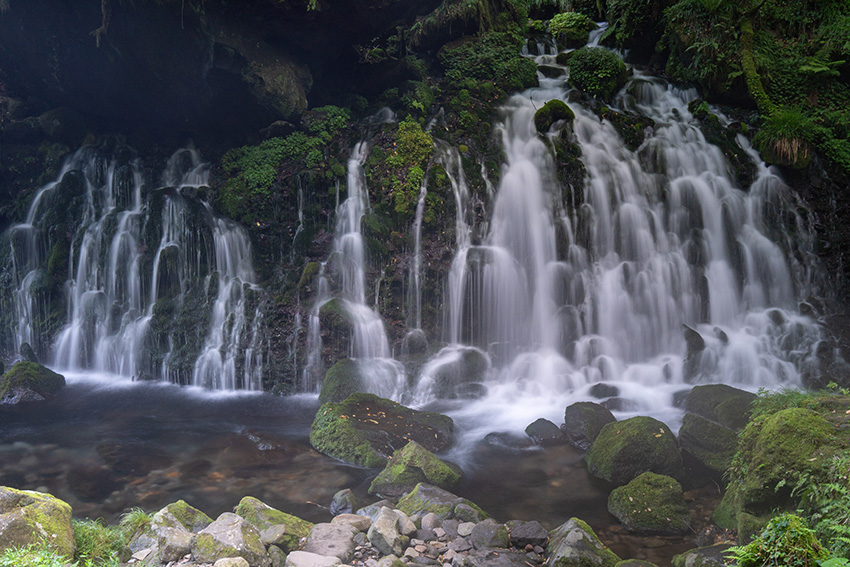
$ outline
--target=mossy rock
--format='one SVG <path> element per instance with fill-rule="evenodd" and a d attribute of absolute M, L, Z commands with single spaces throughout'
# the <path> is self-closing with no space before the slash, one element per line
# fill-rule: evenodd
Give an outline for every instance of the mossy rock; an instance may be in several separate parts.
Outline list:
<path fill-rule="evenodd" d="M 658 567 L 657 565 L 651 562 L 642 560 L 634 559 L 629 559 L 618 562 L 614 567 Z"/>
<path fill-rule="evenodd" d="M 559 99 L 554 99 L 547 102 L 535 112 L 534 119 L 535 126 L 538 132 L 544 134 L 549 131 L 552 124 L 560 120 L 570 123 L 574 120 L 575 114 L 565 102 Z"/>
<path fill-rule="evenodd" d="M 559 48 L 566 49 L 572 49 L 579 48 L 587 44 L 590 31 L 597 29 L 597 25 L 587 16 L 583 14 L 575 12 L 564 12 L 555 15 L 549 22 L 549 28 L 550 32 L 557 41 Z"/>
<path fill-rule="evenodd" d="M 690 456 L 705 469 L 709 476 L 718 482 L 722 482 L 726 471 L 729 467 L 736 451 L 738 438 L 737 432 L 695 414 L 687 413 L 683 418 L 683 422 L 679 432 L 679 441 L 682 451 Z"/>
<path fill-rule="evenodd" d="M 75 544 L 73 528 L 71 522 L 72 510 L 69 504 L 49 494 L 32 491 L 19 490 L 8 487 L 0 487 L 0 549 L 25 547 L 31 544 L 39 545 L 43 544 L 65 557 L 72 558 L 75 552 Z"/>
<path fill-rule="evenodd" d="M 697 385 L 689 392 L 684 402 L 684 408 L 687 412 L 695 414 L 715 422 L 730 429 L 737 430 L 743 429 L 749 418 L 751 404 L 756 398 L 755 394 L 723 384 Z"/>
<path fill-rule="evenodd" d="M 277 526 L 284 526 L 284 532 L 282 538 L 275 543 L 287 553 L 299 549 L 301 539 L 308 537 L 313 527 L 312 523 L 269 506 L 256 498 L 247 496 L 240 501 L 235 511 L 237 515 L 242 517 L 262 534 L 265 530 Z"/>
<path fill-rule="evenodd" d="M 418 483 L 411 492 L 400 499 L 396 508 L 409 516 L 416 514 L 423 516 L 428 513 L 434 513 L 440 520 L 453 519 L 467 519 L 459 516 L 466 516 L 471 509 L 479 518 L 475 521 L 480 521 L 490 516 L 474 503 L 467 499 L 458 496 L 438 487 L 429 484 Z"/>
<path fill-rule="evenodd" d="M 153 517 L 151 523 L 151 529 L 155 531 L 160 528 L 182 528 L 190 532 L 196 533 L 210 525 L 214 521 L 207 515 L 198 509 L 191 506 L 182 499 L 176 502 L 168 505 L 156 513 Z"/>
<path fill-rule="evenodd" d="M 564 431 L 570 444 L 584 451 L 588 450 L 595 440 L 604 426 L 617 420 L 610 410 L 594 402 L 576 402 L 567 407 L 565 411 Z"/>
<path fill-rule="evenodd" d="M 365 385 L 359 364 L 356 360 L 350 359 L 343 359 L 334 364 L 327 372 L 323 380 L 319 401 L 323 403 L 330 402 L 338 403 L 344 400 L 352 394 L 363 391 Z"/>
<path fill-rule="evenodd" d="M 646 138 L 648 133 L 655 123 L 651 118 L 627 113 L 623 112 L 619 112 L 603 106 L 598 113 L 600 117 L 608 121 L 613 125 L 620 135 L 627 148 L 633 151 L 637 150 Z"/>
<path fill-rule="evenodd" d="M 440 414 L 413 410 L 396 403 L 371 394 L 356 393 L 339 403 L 326 403 L 319 408 L 311 428 L 310 441 L 315 449 L 330 456 L 352 464 L 372 468 L 384 467 L 390 455 L 411 440 L 416 441 L 431 452 L 438 452 L 451 446 L 454 425 L 452 419 Z"/>
<path fill-rule="evenodd" d="M 729 563 L 725 553 L 733 546 L 727 543 L 721 543 L 714 545 L 692 549 L 681 554 L 675 555 L 672 559 L 672 567 L 727 567 Z"/>
<path fill-rule="evenodd" d="M 547 549 L 549 557 L 546 566 L 553 567 L 613 567 L 622 560 L 612 551 L 604 545 L 587 523 L 577 518 L 572 518 L 551 532 L 550 542 Z"/>
<path fill-rule="evenodd" d="M 299 292 L 310 286 L 312 281 L 319 272 L 321 267 L 318 262 L 308 262 L 303 269 L 302 274 L 297 285 Z"/>
<path fill-rule="evenodd" d="M 605 425 L 589 450 L 586 457 L 589 472 L 593 475 L 618 485 L 623 485 L 645 472 L 653 472 L 681 480 L 684 476 L 683 464 L 675 436 L 665 424 L 653 418 L 645 416 L 640 416 Z"/>
<path fill-rule="evenodd" d="M 3 376 L 0 380 L 0 404 L 13 404 L 25 402 L 46 400 L 56 394 L 65 384 L 65 377 L 35 362 L 19 361 L 12 366 Z"/>
<path fill-rule="evenodd" d="M 608 511 L 618 519 L 629 531 L 643 534 L 660 535 L 680 535 L 689 531 L 689 513 L 684 497 L 681 485 L 673 478 L 648 472 L 642 474 L 624 486 L 616 488 L 610 493 L 608 501 Z"/>
<path fill-rule="evenodd" d="M 249 522 L 241 516 L 231 513 L 223 513 L 216 520 L 191 539 L 191 552 L 195 561 L 202 563 L 212 564 L 222 559 L 234 557 L 241 557 L 254 567 L 271 567 L 270 560 L 258 530 Z"/>
<path fill-rule="evenodd" d="M 452 399 L 469 397 L 467 392 L 471 389 L 470 385 L 484 382 L 487 373 L 491 366 L 488 356 L 479 349 L 472 347 L 452 348 L 451 356 L 441 357 L 437 366 L 432 369 L 431 374 L 433 382 L 433 394 L 439 398 Z"/>
<path fill-rule="evenodd" d="M 380 494 L 387 497 L 392 496 L 400 496 L 414 488 L 419 482 L 424 482 L 446 489 L 451 489 L 460 481 L 462 474 L 459 468 L 441 460 L 415 441 L 410 441 L 402 448 L 394 452 L 385 469 L 374 479 L 369 488 L 369 494 Z"/>
<path fill-rule="evenodd" d="M 575 52 L 569 60 L 570 73 L 569 81 L 572 86 L 597 98 L 608 99 L 617 91 L 624 86 L 628 77 L 628 72 L 622 59 L 616 54 L 604 48 L 598 47 L 583 47 Z"/>

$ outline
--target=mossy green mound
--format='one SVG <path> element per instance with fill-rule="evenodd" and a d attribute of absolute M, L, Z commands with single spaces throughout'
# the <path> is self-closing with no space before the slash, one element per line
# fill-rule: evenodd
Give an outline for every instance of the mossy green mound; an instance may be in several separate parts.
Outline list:
<path fill-rule="evenodd" d="M 576 51 L 569 60 L 570 73 L 569 81 L 572 86 L 595 97 L 605 99 L 609 98 L 618 90 L 624 86 L 628 77 L 628 73 L 624 62 L 618 55 L 606 49 L 599 47 L 585 47 Z"/>
<path fill-rule="evenodd" d="M 593 475 L 618 485 L 623 485 L 645 472 L 653 472 L 681 479 L 684 475 L 683 464 L 675 436 L 665 424 L 651 417 L 640 416 L 605 425 L 591 447 L 586 456 L 589 471 Z"/>
<path fill-rule="evenodd" d="M 301 538 L 307 538 L 313 528 L 313 524 L 295 516 L 283 512 L 267 505 L 258 499 L 251 497 L 243 497 L 235 511 L 237 515 L 243 518 L 261 533 L 275 526 L 284 526 L 284 532 L 282 537 L 276 544 L 288 553 L 299 548 Z"/>
<path fill-rule="evenodd" d="M 151 528 L 155 531 L 160 528 L 184 528 L 190 532 L 196 533 L 211 524 L 213 520 L 208 515 L 187 503 L 183 499 L 168 505 L 156 513 L 151 520 Z"/>
<path fill-rule="evenodd" d="M 730 429 L 737 430 L 742 429 L 747 423 L 750 413 L 750 407 L 756 395 L 724 384 L 696 385 L 688 394 L 684 402 L 684 408 L 687 412 L 695 414 L 715 422 Z"/>
<path fill-rule="evenodd" d="M 397 496 L 410 491 L 417 483 L 424 482 L 446 489 L 451 489 L 460 481 L 462 474 L 459 469 L 441 460 L 415 441 L 411 441 L 402 448 L 394 452 L 386 467 L 374 480 L 370 486 L 369 493 L 387 496 Z"/>
<path fill-rule="evenodd" d="M 411 492 L 400 499 L 396 508 L 409 516 L 416 514 L 423 516 L 428 513 L 433 513 L 441 520 L 456 518 L 465 521 L 480 521 L 490 516 L 474 503 L 433 485 L 419 483 Z M 470 514 L 474 515 L 475 519 L 469 518 Z"/>
<path fill-rule="evenodd" d="M 681 485 L 673 478 L 649 472 L 640 475 L 626 485 L 615 489 L 610 493 L 608 501 L 608 510 L 630 531 L 644 534 L 673 535 L 686 533 L 689 529 L 689 513 L 684 497 Z"/>
<path fill-rule="evenodd" d="M 44 545 L 65 557 L 72 558 L 75 552 L 75 541 L 71 520 L 72 510 L 69 504 L 49 494 L 32 491 L 27 491 L 6 487 L 0 487 L 0 525 L 2 529 L 0 536 L 0 549 L 25 547 L 31 544 Z"/>
<path fill-rule="evenodd" d="M 682 451 L 693 457 L 707 472 L 710 477 L 718 481 L 722 481 L 726 471 L 730 466 L 737 447 L 738 436 L 737 432 L 695 414 L 688 413 L 684 416 L 682 425 L 679 431 L 679 440 Z"/>
<path fill-rule="evenodd" d="M 538 132 L 545 134 L 550 128 L 552 124 L 560 120 L 568 122 L 572 122 L 575 117 L 574 113 L 566 103 L 558 99 L 554 99 L 547 102 L 539 109 L 535 112 L 534 119 L 535 126 Z"/>
<path fill-rule="evenodd" d="M 65 377 L 35 362 L 19 361 L 12 366 L 0 379 L 0 404 L 6 403 L 10 404 L 27 401 L 37 401 L 46 399 L 56 394 L 65 384 Z"/>
<path fill-rule="evenodd" d="M 417 442 L 430 451 L 438 452 L 451 446 L 454 423 L 451 418 L 437 413 L 415 411 L 396 403 L 371 394 L 358 393 L 350 396 L 342 403 L 326 403 L 319 408 L 311 428 L 310 441 L 315 449 L 327 455 L 356 465 L 373 468 L 383 467 L 392 453 L 412 440 Z"/>
<path fill-rule="evenodd" d="M 555 38 L 560 48 L 578 48 L 584 46 L 588 41 L 590 31 L 597 29 L 597 26 L 590 18 L 583 14 L 575 12 L 565 12 L 554 15 L 549 22 L 549 31 Z"/>
<path fill-rule="evenodd" d="M 323 403 L 329 402 L 333 402 L 337 403 L 342 401 L 352 394 L 363 391 L 364 383 L 362 373 L 357 361 L 350 359 L 343 359 L 334 364 L 325 375 L 322 385 L 319 401 Z"/>

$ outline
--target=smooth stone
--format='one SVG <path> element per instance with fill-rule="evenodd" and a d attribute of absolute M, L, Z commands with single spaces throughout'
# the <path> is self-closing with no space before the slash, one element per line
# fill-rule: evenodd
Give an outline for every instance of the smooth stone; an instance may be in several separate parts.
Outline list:
<path fill-rule="evenodd" d="M 342 563 L 338 557 L 327 557 L 313 553 L 302 551 L 293 551 L 287 555 L 285 567 L 333 567 Z"/>
<path fill-rule="evenodd" d="M 458 536 L 465 537 L 470 536 L 476 525 L 477 524 L 470 522 L 463 522 L 458 527 Z"/>
<path fill-rule="evenodd" d="M 216 561 L 213 565 L 213 567 L 250 567 L 250 564 L 243 558 L 239 557 L 231 558 L 223 558 Z"/>
<path fill-rule="evenodd" d="M 332 524 L 342 524 L 350 526 L 359 531 L 366 532 L 372 526 L 372 518 L 365 516 L 354 514 L 341 514 L 334 517 L 331 521 Z"/>
<path fill-rule="evenodd" d="M 346 563 L 353 559 L 355 547 L 354 536 L 358 531 L 349 525 L 326 523 L 315 524 L 312 529 L 306 545 L 304 551 L 320 555 L 338 557 L 342 563 Z"/>

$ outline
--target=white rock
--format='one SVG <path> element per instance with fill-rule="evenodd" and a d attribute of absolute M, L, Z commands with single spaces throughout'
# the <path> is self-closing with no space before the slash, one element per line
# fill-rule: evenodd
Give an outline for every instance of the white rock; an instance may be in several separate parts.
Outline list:
<path fill-rule="evenodd" d="M 337 557 L 327 557 L 312 553 L 301 551 L 292 551 L 287 557 L 285 567 L 333 567 L 342 563 Z"/>

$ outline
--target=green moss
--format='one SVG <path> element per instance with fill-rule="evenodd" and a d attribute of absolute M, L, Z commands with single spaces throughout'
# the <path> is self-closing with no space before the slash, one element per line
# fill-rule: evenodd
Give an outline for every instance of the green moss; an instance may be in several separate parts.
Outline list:
<path fill-rule="evenodd" d="M 363 391 L 364 385 L 363 377 L 359 366 L 356 360 L 348 359 L 343 359 L 334 364 L 326 373 L 323 381 L 319 401 L 323 403 L 328 402 L 338 403 L 344 400 L 354 393 Z"/>
<path fill-rule="evenodd" d="M 801 518 L 792 514 L 782 514 L 772 519 L 758 536 L 750 543 L 744 546 L 736 547 L 729 550 L 729 556 L 735 558 L 737 567 L 783 567 L 787 566 L 814 567 L 829 557 L 828 551 L 818 540 L 813 531 Z"/>
<path fill-rule="evenodd" d="M 45 398 L 52 396 L 65 385 L 65 377 L 37 363 L 26 361 L 18 361 L 0 378 L 0 401 L 12 394 L 13 388 L 23 388 L 32 390 Z"/>
<path fill-rule="evenodd" d="M 446 46 L 439 53 L 440 59 L 446 69 L 446 77 L 455 88 L 462 88 L 461 83 L 467 79 L 476 79 L 482 81 L 494 81 L 496 86 L 503 92 L 509 92 L 537 85 L 536 68 L 534 62 L 520 56 L 522 42 L 517 36 L 504 32 L 494 32 L 475 37 L 466 38 L 459 43 Z"/>
<path fill-rule="evenodd" d="M 736 451 L 738 437 L 736 432 L 692 413 L 686 413 L 679 434 L 679 440 L 683 451 L 687 451 L 699 462 L 708 469 L 711 476 L 716 480 L 722 479 L 731 462 Z"/>
<path fill-rule="evenodd" d="M 269 506 L 255 498 L 248 496 L 242 499 L 234 512 L 243 518 L 260 532 L 272 526 L 279 525 L 285 525 L 285 534 L 282 542 L 278 544 L 288 553 L 299 549 L 301 539 L 308 537 L 313 527 L 313 524 L 295 516 L 283 512 Z"/>
<path fill-rule="evenodd" d="M 377 468 L 383 466 L 386 462 L 386 457 L 378 453 L 361 434 L 357 431 L 344 413 L 340 404 L 326 403 L 319 408 L 311 428 L 310 437 L 311 444 L 316 450 L 346 462 L 369 468 Z"/>
<path fill-rule="evenodd" d="M 459 471 L 445 463 L 415 441 L 410 441 L 407 445 L 394 452 L 388 463 L 387 467 L 375 478 L 369 489 L 370 493 L 381 492 L 382 486 L 393 485 L 412 487 L 420 482 L 426 482 L 447 489 L 453 488 L 459 481 L 461 477 Z"/>
<path fill-rule="evenodd" d="M 625 527 L 631 531 L 647 534 L 680 534 L 689 531 L 689 513 L 684 498 L 681 485 L 673 478 L 648 472 L 640 475 L 625 486 L 616 488 L 610 493 L 608 501 L 608 510 L 623 523 Z"/>
<path fill-rule="evenodd" d="M 598 27 L 590 18 L 583 14 L 575 12 L 567 12 L 556 14 L 549 22 L 549 30 L 561 46 L 568 48 L 577 48 L 583 46 L 587 43 L 590 31 L 594 30 Z"/>
<path fill-rule="evenodd" d="M 535 126 L 538 132 L 546 134 L 553 123 L 562 120 L 571 123 L 575 117 L 574 113 L 566 103 L 558 99 L 554 99 L 547 102 L 539 109 L 535 112 L 534 119 Z"/>
<path fill-rule="evenodd" d="M 190 505 L 182 499 L 170 504 L 164 508 L 163 512 L 168 514 L 190 532 L 195 532 L 205 528 L 212 523 L 212 519 L 206 514 L 200 510 Z M 154 516 L 153 521 L 155 524 L 162 521 L 162 517 L 159 513 Z"/>
<path fill-rule="evenodd" d="M 298 290 L 301 291 L 305 288 L 310 285 L 314 278 L 320 272 L 320 264 L 317 262 L 310 262 L 305 265 L 297 286 Z"/>
<path fill-rule="evenodd" d="M 585 47 L 576 51 L 569 60 L 570 72 L 569 80 L 571 85 L 595 97 L 605 99 L 609 98 L 618 90 L 624 86 L 628 76 L 625 64 L 619 56 L 609 50 L 598 47 Z"/>
<path fill-rule="evenodd" d="M 70 558 L 74 556 L 75 550 L 74 532 L 71 523 L 72 510 L 69 504 L 49 494 L 33 491 L 19 490 L 7 487 L 0 487 L 0 511 L 8 515 L 4 522 L 4 543 L 14 547 L 25 547 L 32 544 L 38 548 L 54 550 L 58 555 Z"/>

